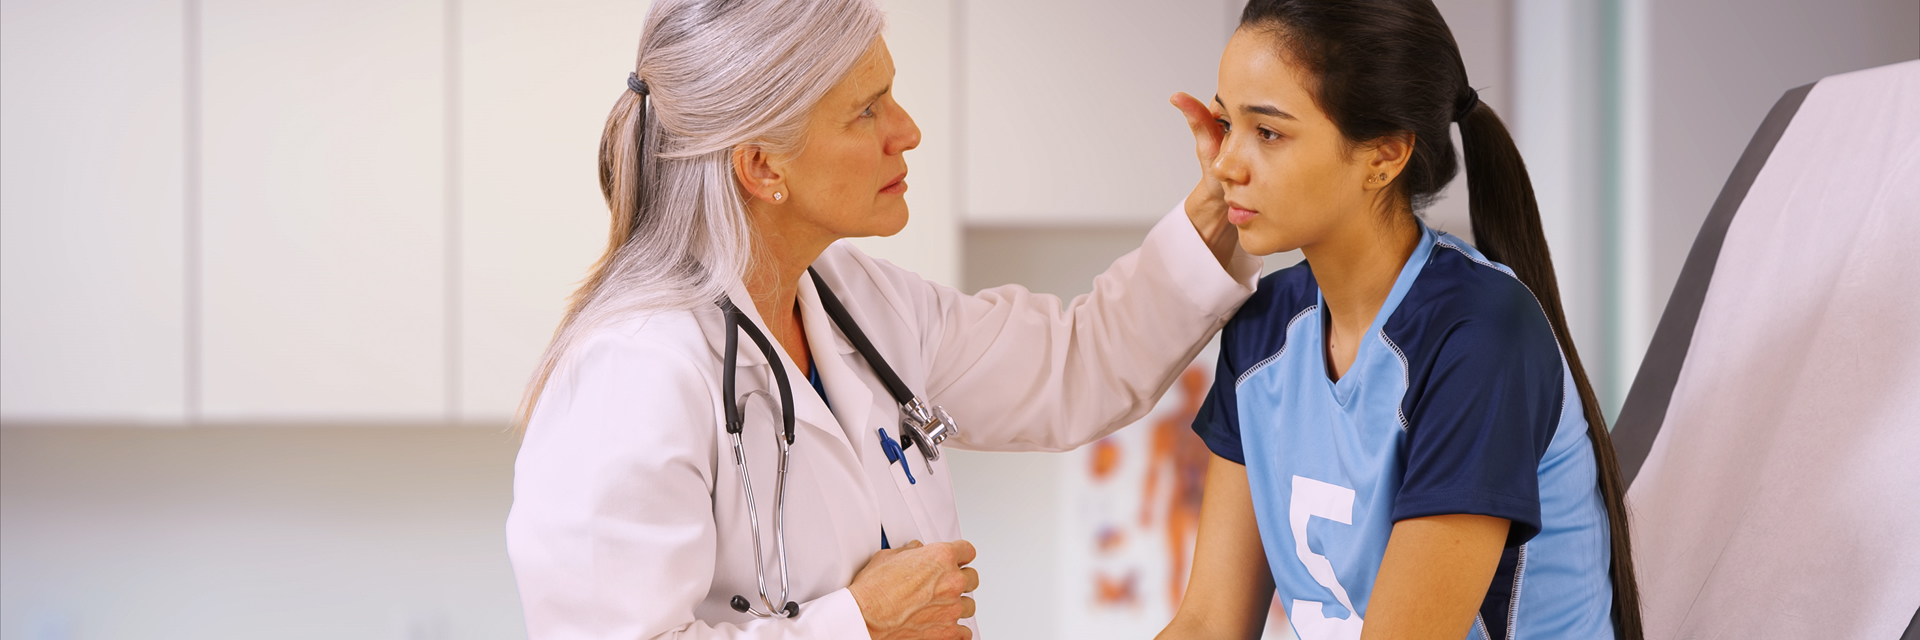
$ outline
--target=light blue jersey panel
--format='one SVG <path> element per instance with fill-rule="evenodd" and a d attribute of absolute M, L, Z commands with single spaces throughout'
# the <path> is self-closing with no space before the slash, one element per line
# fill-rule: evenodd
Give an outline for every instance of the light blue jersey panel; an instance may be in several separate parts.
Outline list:
<path fill-rule="evenodd" d="M 1506 555 L 1468 638 L 1612 638 L 1607 519 L 1596 485 L 1595 465 L 1580 402 L 1543 312 L 1517 279 L 1458 240 L 1423 228 L 1423 240 L 1403 269 L 1345 377 L 1331 381 L 1325 358 L 1325 306 L 1306 266 L 1272 275 L 1223 335 L 1221 376 L 1194 426 L 1218 454 L 1246 465 L 1260 532 L 1279 597 L 1302 640 L 1358 640 L 1391 529 L 1399 519 L 1458 513 L 1490 515 L 1513 521 Z"/>
<path fill-rule="evenodd" d="M 1282 603 L 1301 640 L 1359 639 L 1365 609 L 1391 530 L 1394 501 L 1402 480 L 1398 460 L 1404 434 L 1398 411 L 1408 383 L 1397 353 L 1374 340 L 1366 341 L 1346 375 L 1336 382 L 1330 380 L 1325 359 L 1324 300 L 1317 300 L 1289 324 L 1280 357 L 1247 373 L 1238 387 L 1240 421 L 1257 520 Z M 1423 241 L 1407 264 L 1366 336 L 1374 336 L 1388 313 L 1405 294 L 1434 246 Z"/>

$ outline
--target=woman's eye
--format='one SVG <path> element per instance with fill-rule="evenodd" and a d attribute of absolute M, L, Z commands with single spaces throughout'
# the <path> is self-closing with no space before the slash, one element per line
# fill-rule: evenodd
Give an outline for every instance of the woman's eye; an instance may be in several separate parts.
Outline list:
<path fill-rule="evenodd" d="M 1282 137 L 1278 133 L 1266 128 L 1262 128 L 1257 131 L 1259 136 L 1262 140 L 1271 141 L 1276 140 Z"/>
<path fill-rule="evenodd" d="M 860 118 L 870 118 L 874 117 L 874 109 L 873 105 L 868 105 L 860 114 Z"/>
<path fill-rule="evenodd" d="M 1215 121 L 1221 128 L 1224 133 L 1231 132 L 1232 128 L 1229 122 L 1223 118 L 1221 119 L 1216 119 Z"/>

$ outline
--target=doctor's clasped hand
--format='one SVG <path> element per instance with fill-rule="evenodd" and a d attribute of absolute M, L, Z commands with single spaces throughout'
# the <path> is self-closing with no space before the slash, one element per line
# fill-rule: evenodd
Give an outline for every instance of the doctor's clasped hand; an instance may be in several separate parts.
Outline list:
<path fill-rule="evenodd" d="M 979 587 L 979 575 L 975 569 L 963 566 L 975 559 L 975 548 L 965 540 L 925 545 L 915 541 L 896 549 L 879 551 L 854 578 L 850 590 L 861 611 L 873 640 L 964 639 L 972 635 L 967 628 L 958 624 L 959 619 L 973 618 L 975 606 L 973 599 L 964 595 Z"/>

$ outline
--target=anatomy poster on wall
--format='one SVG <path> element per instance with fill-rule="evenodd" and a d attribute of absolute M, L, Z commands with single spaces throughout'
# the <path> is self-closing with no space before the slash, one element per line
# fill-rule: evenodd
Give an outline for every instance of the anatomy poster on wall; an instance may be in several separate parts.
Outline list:
<path fill-rule="evenodd" d="M 1185 589 L 1197 531 L 1207 467 L 1212 455 L 1190 426 L 1212 382 L 1213 348 L 1209 348 L 1186 370 L 1148 416 L 1102 440 L 1072 453 L 1062 485 L 1065 509 L 1061 558 L 1066 604 L 1062 626 L 1077 638 L 1152 638 L 1171 620 Z M 1278 607 L 1270 609 L 1265 639 L 1293 639 Z"/>

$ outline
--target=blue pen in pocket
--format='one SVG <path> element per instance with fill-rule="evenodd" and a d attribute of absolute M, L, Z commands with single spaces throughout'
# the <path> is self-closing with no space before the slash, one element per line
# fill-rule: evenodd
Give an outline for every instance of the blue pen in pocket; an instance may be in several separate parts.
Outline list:
<path fill-rule="evenodd" d="M 900 444 L 890 436 L 883 427 L 877 430 L 881 445 L 890 463 L 899 463 L 911 485 L 917 483 L 904 456 L 904 451 Z"/>

